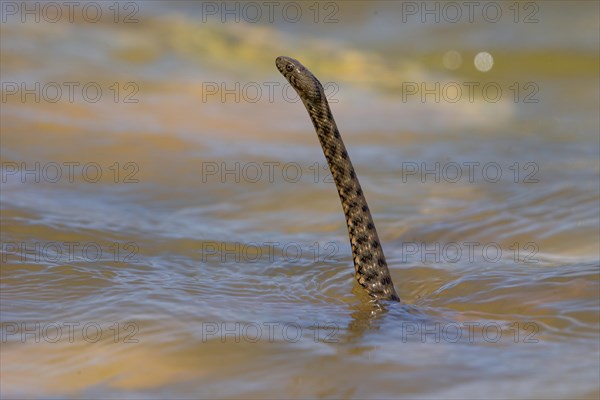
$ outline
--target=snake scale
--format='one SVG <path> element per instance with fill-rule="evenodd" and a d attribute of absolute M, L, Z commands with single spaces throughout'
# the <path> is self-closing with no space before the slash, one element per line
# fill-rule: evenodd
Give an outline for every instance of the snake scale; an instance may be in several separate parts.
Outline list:
<path fill-rule="evenodd" d="M 378 235 L 365 197 L 331 111 L 322 86 L 318 79 L 298 61 L 289 57 L 279 56 L 276 60 L 277 68 L 295 90 L 305 106 L 316 131 L 338 191 L 347 223 L 355 269 L 355 276 L 359 284 L 364 287 L 369 294 L 376 299 L 400 301 L 399 297 L 395 291 Z"/>

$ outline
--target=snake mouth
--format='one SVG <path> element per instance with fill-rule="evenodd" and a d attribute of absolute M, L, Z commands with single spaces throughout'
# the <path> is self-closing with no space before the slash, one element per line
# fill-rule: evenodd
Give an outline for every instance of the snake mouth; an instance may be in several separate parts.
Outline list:
<path fill-rule="evenodd" d="M 284 56 L 280 56 L 276 58 L 275 62 L 276 66 L 281 73 L 285 75 L 287 65 L 292 64 L 293 64 L 292 58 Z"/>
<path fill-rule="evenodd" d="M 275 63 L 275 64 L 277 68 L 281 73 L 283 72 L 282 68 L 283 58 L 284 57 L 280 56 L 276 58 Z"/>

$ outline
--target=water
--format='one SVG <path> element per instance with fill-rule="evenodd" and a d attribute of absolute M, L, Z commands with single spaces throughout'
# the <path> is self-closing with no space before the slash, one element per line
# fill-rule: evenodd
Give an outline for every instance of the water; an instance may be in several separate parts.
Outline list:
<path fill-rule="evenodd" d="M 503 16 L 496 24 L 484 18 L 425 20 L 394 2 L 321 4 L 317 24 L 310 3 L 297 3 L 305 16 L 296 24 L 279 15 L 255 23 L 218 19 L 196 2 L 148 3 L 120 3 L 117 17 L 110 3 L 97 3 L 104 16 L 94 23 L 75 12 L 72 23 L 65 16 L 57 22 L 40 6 L 40 22 L 5 9 L 1 28 L 2 106 L 1 392 L 3 397 L 146 398 L 152 397 L 253 398 L 343 397 L 372 398 L 597 398 L 599 394 L 599 149 L 598 3 L 586 2 L 499 3 Z M 344 218 L 319 145 L 302 104 L 293 101 L 273 63 L 277 55 L 296 56 L 326 84 L 335 115 L 372 210 L 402 304 L 372 304 L 355 282 Z M 473 57 L 484 50 L 495 58 L 491 71 L 481 73 L 473 65 Z M 449 51 L 459 52 L 461 60 L 450 69 L 442 63 Z M 122 23 L 129 12 L 138 22 Z M 332 13 L 337 22 L 322 23 Z"/>

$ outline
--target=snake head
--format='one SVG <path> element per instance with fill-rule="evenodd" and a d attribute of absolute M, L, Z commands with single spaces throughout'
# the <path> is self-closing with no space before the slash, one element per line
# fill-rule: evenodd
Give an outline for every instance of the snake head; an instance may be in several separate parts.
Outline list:
<path fill-rule="evenodd" d="M 325 98 L 323 89 L 321 84 L 313 74 L 298 61 L 292 58 L 284 56 L 276 57 L 276 66 L 280 72 L 295 90 L 303 101 L 319 101 L 323 98 Z"/>

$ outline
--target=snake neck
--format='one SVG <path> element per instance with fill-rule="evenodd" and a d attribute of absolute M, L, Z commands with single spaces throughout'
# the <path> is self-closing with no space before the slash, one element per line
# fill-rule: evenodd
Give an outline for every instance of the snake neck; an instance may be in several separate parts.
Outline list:
<path fill-rule="evenodd" d="M 351 244 L 356 278 L 359 284 L 364 287 L 371 296 L 380 299 L 400 301 L 394 288 L 381 245 L 367 202 L 323 91 L 321 90 L 319 98 L 310 100 L 302 99 L 314 126 L 339 194 L 346 220 Z"/>

